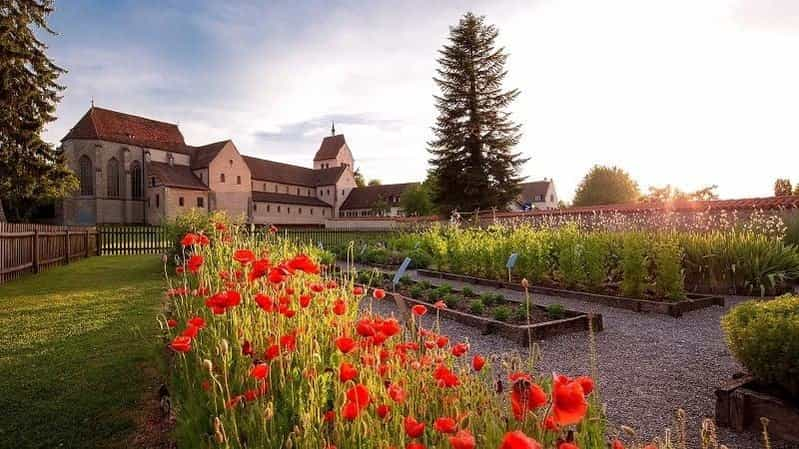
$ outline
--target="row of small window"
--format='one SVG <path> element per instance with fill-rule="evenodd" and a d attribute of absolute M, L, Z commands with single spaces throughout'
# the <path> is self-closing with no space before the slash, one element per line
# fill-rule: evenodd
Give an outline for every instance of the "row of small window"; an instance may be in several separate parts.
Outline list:
<path fill-rule="evenodd" d="M 224 183 L 226 182 L 226 178 L 224 173 L 220 173 L 220 183 Z M 241 176 L 237 176 L 236 179 L 236 184 L 240 185 L 242 184 L 242 180 Z"/>
<path fill-rule="evenodd" d="M 320 192 L 322 196 L 330 196 L 332 191 L 328 188 L 329 189 L 323 190 Z M 275 184 L 274 187 L 274 193 L 278 193 L 279 189 L 279 185 Z M 301 195 L 301 190 L 298 186 L 296 189 L 296 195 L 299 196 Z M 307 189 L 307 193 L 306 196 L 312 196 L 312 189 Z M 267 184 L 263 183 L 262 191 L 267 191 Z M 289 186 L 284 186 L 287 195 L 290 191 Z M 341 195 L 344 196 L 346 190 L 342 190 Z"/>
<path fill-rule="evenodd" d="M 372 210 L 348 210 L 342 211 L 343 217 L 359 217 L 380 216 L 384 216 L 387 214 L 384 212 L 376 212 Z"/>
<path fill-rule="evenodd" d="M 282 208 L 279 204 L 276 208 L 276 213 L 281 213 Z M 266 207 L 266 212 L 269 213 L 271 212 L 271 205 L 267 204 Z M 291 207 L 287 205 L 286 209 L 286 213 L 289 214 L 291 213 Z M 300 206 L 297 210 L 298 211 L 298 215 L 302 215 L 303 210 Z M 253 211 L 257 211 L 257 203 L 253 203 Z M 314 215 L 314 208 L 309 208 L 310 215 Z M 322 207 L 322 215 L 325 216 L 326 214 L 326 209 Z"/>
<path fill-rule="evenodd" d="M 534 201 L 537 202 L 543 202 L 544 200 L 544 196 L 542 195 L 535 195 L 534 197 Z M 554 196 L 550 194 L 549 199 L 550 202 L 554 202 Z"/>
<path fill-rule="evenodd" d="M 204 208 L 204 197 L 196 197 L 196 208 Z M 156 193 L 155 198 L 155 207 L 156 209 L 160 208 L 160 195 Z M 185 207 L 185 202 L 184 197 L 179 197 L 178 200 L 179 207 Z M 147 207 L 150 208 L 150 202 L 148 197 L 147 203 Z"/>

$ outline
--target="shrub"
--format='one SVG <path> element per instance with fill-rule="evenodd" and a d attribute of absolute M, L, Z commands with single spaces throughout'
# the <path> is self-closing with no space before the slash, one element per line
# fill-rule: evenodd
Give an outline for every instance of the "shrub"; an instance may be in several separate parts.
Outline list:
<path fill-rule="evenodd" d="M 518 322 L 526 322 L 527 320 L 527 315 L 526 308 L 523 306 L 518 306 L 513 309 L 512 316 L 512 320 Z"/>
<path fill-rule="evenodd" d="M 655 243 L 652 254 L 653 258 L 655 278 L 655 291 L 659 298 L 664 298 L 672 300 L 680 300 L 685 298 L 683 273 L 682 264 L 683 253 L 677 242 L 669 238 L 664 238 Z"/>
<path fill-rule="evenodd" d="M 779 385 L 795 397 L 799 397 L 799 296 L 786 295 L 770 301 L 748 301 L 734 308 L 723 317 L 722 324 L 730 350 L 752 375 L 765 382 Z"/>
<path fill-rule="evenodd" d="M 483 302 L 478 298 L 479 299 L 473 299 L 470 304 L 470 310 L 473 314 L 478 315 L 482 315 L 485 309 L 485 306 Z"/>
<path fill-rule="evenodd" d="M 466 286 L 468 287 L 463 287 L 461 291 L 464 297 L 471 297 L 475 296 L 475 293 L 470 287 Z"/>
<path fill-rule="evenodd" d="M 560 304 L 549 304 L 546 309 L 548 314 L 550 318 L 555 319 L 562 319 L 565 315 L 565 308 Z"/>
<path fill-rule="evenodd" d="M 479 298 L 485 305 L 489 307 L 493 305 L 495 302 L 495 295 L 492 293 L 484 293 L 479 296 Z"/>
<path fill-rule="evenodd" d="M 637 233 L 630 233 L 625 236 L 623 243 L 621 259 L 622 269 L 622 282 L 621 286 L 623 295 L 636 298 L 641 297 L 645 289 L 646 269 L 646 243 L 642 235 Z"/>
<path fill-rule="evenodd" d="M 452 288 L 451 286 L 447 284 L 443 284 L 433 290 L 434 295 L 438 296 L 439 297 L 443 297 L 451 293 L 452 292 Z"/>
<path fill-rule="evenodd" d="M 422 295 L 424 291 L 424 289 L 420 284 L 419 286 L 418 284 L 413 286 L 409 289 L 409 293 L 412 298 L 417 299 L 421 298 Z"/>
<path fill-rule="evenodd" d="M 493 311 L 493 318 L 498 321 L 505 322 L 509 319 L 511 312 L 510 308 L 506 305 L 502 305 L 497 307 Z"/>
<path fill-rule="evenodd" d="M 443 297 L 443 299 L 448 308 L 455 308 L 458 304 L 460 302 L 460 298 L 456 295 L 452 294 L 448 294 Z"/>
<path fill-rule="evenodd" d="M 583 264 L 584 268 L 584 277 L 585 283 L 589 290 L 596 291 L 600 289 L 607 279 L 609 270 L 608 261 L 610 254 L 610 247 L 608 241 L 608 235 L 604 233 L 587 234 L 584 238 Z"/>

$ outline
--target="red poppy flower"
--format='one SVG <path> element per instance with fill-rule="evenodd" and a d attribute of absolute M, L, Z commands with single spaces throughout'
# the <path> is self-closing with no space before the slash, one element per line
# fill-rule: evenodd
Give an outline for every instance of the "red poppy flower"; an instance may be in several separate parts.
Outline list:
<path fill-rule="evenodd" d="M 369 390 L 362 384 L 358 384 L 348 390 L 346 394 L 348 401 L 357 404 L 361 408 L 365 408 L 370 402 L 370 397 Z"/>
<path fill-rule="evenodd" d="M 170 348 L 175 351 L 185 353 L 191 351 L 191 338 L 183 336 L 179 336 L 174 338 L 170 344 Z"/>
<path fill-rule="evenodd" d="M 167 325 L 169 328 L 173 328 L 177 326 L 177 321 L 173 319 L 168 319 L 167 321 Z"/>
<path fill-rule="evenodd" d="M 404 420 L 404 428 L 407 435 L 412 438 L 417 438 L 421 436 L 424 432 L 425 426 L 425 422 L 420 422 L 411 416 L 407 416 Z"/>
<path fill-rule="evenodd" d="M 531 382 L 530 378 L 526 376 L 513 382 L 511 394 L 511 400 L 512 412 L 517 420 L 523 420 L 527 412 L 538 408 L 546 404 L 547 400 L 546 394 L 540 386 Z"/>
<path fill-rule="evenodd" d="M 342 315 L 347 312 L 346 311 L 347 307 L 346 308 L 346 303 L 341 299 L 337 299 L 334 303 L 332 310 L 337 315 Z"/>
<path fill-rule="evenodd" d="M 253 355 L 253 351 L 251 342 L 247 340 L 245 340 L 242 344 L 242 354 L 246 356 L 251 356 Z"/>
<path fill-rule="evenodd" d="M 255 261 L 256 257 L 253 251 L 246 249 L 240 249 L 235 251 L 233 256 L 234 260 L 235 260 L 243 265 L 249 264 Z"/>
<path fill-rule="evenodd" d="M 373 297 L 378 300 L 382 299 L 384 298 L 386 294 L 384 290 L 382 289 L 377 288 L 373 290 Z"/>
<path fill-rule="evenodd" d="M 341 382 L 346 382 L 354 379 L 357 377 L 358 373 L 357 369 L 351 364 L 347 362 L 342 362 L 339 369 L 339 378 Z"/>
<path fill-rule="evenodd" d="M 381 332 L 390 337 L 397 334 L 401 331 L 401 327 L 398 321 L 393 318 L 389 318 L 391 319 L 386 320 L 381 323 L 380 328 Z"/>
<path fill-rule="evenodd" d="M 409 442 L 406 446 L 406 448 L 404 449 L 427 449 L 425 445 L 421 443 L 417 442 Z"/>
<path fill-rule="evenodd" d="M 434 422 L 434 427 L 437 432 L 448 434 L 452 434 L 456 432 L 457 428 L 457 422 L 453 418 L 449 417 L 439 417 Z"/>
<path fill-rule="evenodd" d="M 296 348 L 296 333 L 292 333 L 281 336 L 279 341 L 281 349 L 287 351 L 294 351 Z"/>
<path fill-rule="evenodd" d="M 310 305 L 312 297 L 309 295 L 301 295 L 299 298 L 299 302 L 301 307 L 306 308 Z"/>
<path fill-rule="evenodd" d="M 255 365 L 250 372 L 250 376 L 256 379 L 261 380 L 265 379 L 269 373 L 269 369 L 268 365 L 264 363 L 260 363 Z"/>
<path fill-rule="evenodd" d="M 433 374 L 434 378 L 438 381 L 439 386 L 444 387 L 454 387 L 460 384 L 458 377 L 448 368 L 442 364 L 439 364 L 436 368 Z"/>
<path fill-rule="evenodd" d="M 390 413 L 390 406 L 389 406 L 385 404 L 382 404 L 377 407 L 376 412 L 378 416 L 382 419 L 385 419 Z"/>
<path fill-rule="evenodd" d="M 412 312 L 417 316 L 422 316 L 427 313 L 427 308 L 423 305 L 419 304 L 412 306 Z"/>
<path fill-rule="evenodd" d="M 537 441 L 529 437 L 521 431 L 515 431 L 506 433 L 499 449 L 541 449 L 542 447 Z"/>
<path fill-rule="evenodd" d="M 545 418 L 544 423 L 544 428 L 549 431 L 556 431 L 559 429 L 557 424 L 555 422 L 554 418 L 550 415 Z"/>
<path fill-rule="evenodd" d="M 406 397 L 406 393 L 402 387 L 395 383 L 392 383 L 388 388 L 388 393 L 390 398 L 394 401 L 401 404 L 405 401 Z"/>
<path fill-rule="evenodd" d="M 188 260 L 187 264 L 189 271 L 193 273 L 197 273 L 202 265 L 204 261 L 203 257 L 199 255 L 192 255 Z"/>
<path fill-rule="evenodd" d="M 447 308 L 446 304 L 443 300 L 439 300 L 434 303 L 434 307 L 437 309 L 442 310 L 440 309 L 445 309 Z"/>
<path fill-rule="evenodd" d="M 356 343 L 352 338 L 344 336 L 336 338 L 335 342 L 336 346 L 342 353 L 346 354 L 352 351 L 356 347 Z"/>
<path fill-rule="evenodd" d="M 335 416 L 335 412 L 332 410 L 328 410 L 324 415 L 324 421 L 326 422 L 330 422 L 334 421 Z"/>
<path fill-rule="evenodd" d="M 190 325 L 180 334 L 183 336 L 191 338 L 195 338 L 199 330 L 199 328 Z"/>
<path fill-rule="evenodd" d="M 292 259 L 288 263 L 288 267 L 293 270 L 297 270 L 302 271 L 306 273 L 313 274 L 319 273 L 319 266 L 314 263 L 308 256 L 303 254 L 299 254 Z"/>
<path fill-rule="evenodd" d="M 314 283 L 309 286 L 312 292 L 319 293 L 323 291 L 324 291 L 324 286 L 320 284 L 316 283 Z"/>
<path fill-rule="evenodd" d="M 364 291 L 362 287 L 358 286 L 355 286 L 353 289 L 353 295 L 358 296 L 359 296 L 363 295 Z"/>
<path fill-rule="evenodd" d="M 176 270 L 176 274 L 183 274 L 185 270 L 183 266 L 181 265 L 182 266 L 177 266 L 175 272 Z"/>
<path fill-rule="evenodd" d="M 585 399 L 585 394 L 580 382 L 572 380 L 565 376 L 561 375 L 555 375 L 553 382 L 553 409 L 552 413 L 556 423 L 561 426 L 579 423 L 584 417 L 587 411 L 588 404 Z"/>
<path fill-rule="evenodd" d="M 360 336 L 365 337 L 370 337 L 375 335 L 375 329 L 371 320 L 365 318 L 360 320 L 356 324 L 356 331 Z"/>
<path fill-rule="evenodd" d="M 580 449 L 577 445 L 572 442 L 562 442 L 556 447 L 559 449 Z"/>
<path fill-rule="evenodd" d="M 443 348 L 449 343 L 449 339 L 448 337 L 441 335 L 443 336 L 439 336 L 436 340 L 436 344 L 439 348 Z"/>
<path fill-rule="evenodd" d="M 452 449 L 474 449 L 476 445 L 475 439 L 471 433 L 467 429 L 462 429 L 453 436 L 449 436 L 449 441 Z"/>
<path fill-rule="evenodd" d="M 203 234 L 199 234 L 197 239 L 197 243 L 201 246 L 206 246 L 210 243 L 210 239 L 205 235 Z"/>
<path fill-rule="evenodd" d="M 192 233 L 188 233 L 184 235 L 184 236 L 181 240 L 181 245 L 185 247 L 191 246 L 198 242 L 198 237 L 196 234 Z"/>
<path fill-rule="evenodd" d="M 248 275 L 248 280 L 251 282 L 266 275 L 270 267 L 270 260 L 266 258 L 262 258 L 257 260 L 252 263 L 251 269 Z"/>
<path fill-rule="evenodd" d="M 583 389 L 585 395 L 589 395 L 593 391 L 595 386 L 594 382 L 592 378 L 588 376 L 579 376 L 575 378 L 575 381 L 579 382 Z"/>
<path fill-rule="evenodd" d="M 459 357 L 463 355 L 468 351 L 469 347 L 470 346 L 466 343 L 459 343 L 452 347 L 452 353 L 455 357 Z"/>
<path fill-rule="evenodd" d="M 472 366 L 475 371 L 481 371 L 483 367 L 485 364 L 485 360 L 482 356 L 478 354 L 473 357 L 472 362 Z"/>
<path fill-rule="evenodd" d="M 270 297 L 261 293 L 255 295 L 254 299 L 260 308 L 268 312 L 271 312 L 275 310 L 274 304 L 274 300 Z"/>
<path fill-rule="evenodd" d="M 273 268 L 269 271 L 268 278 L 268 279 L 271 283 L 276 284 L 282 283 L 285 277 L 284 272 L 282 269 L 278 268 Z"/>
<path fill-rule="evenodd" d="M 343 418 L 350 421 L 354 420 L 360 413 L 361 409 L 356 403 L 352 402 L 346 402 L 342 408 L 341 413 Z"/>
<path fill-rule="evenodd" d="M 200 329 L 204 328 L 206 323 L 205 324 L 205 320 L 202 317 L 196 316 L 188 320 L 188 325 L 189 324 Z"/>
<path fill-rule="evenodd" d="M 619 439 L 615 438 L 614 438 L 611 445 L 611 449 L 625 449 L 624 445 L 623 444 Z"/>
<path fill-rule="evenodd" d="M 268 360 L 272 360 L 276 358 L 280 355 L 280 349 L 279 345 L 275 344 L 273 344 L 269 346 L 265 352 L 265 358 Z"/>

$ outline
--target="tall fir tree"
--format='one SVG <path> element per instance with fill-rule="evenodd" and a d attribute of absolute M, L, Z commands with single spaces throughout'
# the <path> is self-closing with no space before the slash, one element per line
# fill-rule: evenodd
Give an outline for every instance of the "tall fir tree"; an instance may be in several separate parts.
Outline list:
<path fill-rule="evenodd" d="M 47 25 L 46 18 L 53 10 L 53 0 L 4 0 L 0 12 L 0 200 L 4 201 L 6 214 L 9 219 L 24 219 L 37 204 L 65 197 L 78 186 L 77 178 L 65 165 L 61 152 L 43 140 L 41 135 L 46 124 L 55 119 L 54 113 L 63 87 L 56 81 L 64 71 L 46 56 L 47 47 L 35 34 L 36 29 L 51 34 L 55 34 Z"/>
<path fill-rule="evenodd" d="M 512 121 L 507 108 L 519 94 L 518 90 L 502 90 L 502 83 L 507 74 L 504 67 L 508 56 L 504 49 L 494 47 L 498 32 L 495 26 L 486 24 L 484 17 L 469 12 L 464 15 L 457 26 L 450 28 L 449 43 L 440 50 L 439 68 L 434 79 L 442 92 L 434 98 L 439 114 L 433 128 L 434 138 L 429 144 L 431 173 L 437 184 L 433 189 L 435 202 L 444 213 L 455 209 L 463 211 L 496 207 L 503 209 L 519 194 L 520 168 L 528 159 L 512 151 L 521 138 L 521 126 Z"/>

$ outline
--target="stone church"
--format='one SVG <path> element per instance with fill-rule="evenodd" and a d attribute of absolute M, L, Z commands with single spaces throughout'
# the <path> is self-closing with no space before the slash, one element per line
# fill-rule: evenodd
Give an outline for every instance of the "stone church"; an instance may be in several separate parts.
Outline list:
<path fill-rule="evenodd" d="M 80 189 L 71 198 L 64 200 L 59 212 L 64 223 L 78 225 L 107 224 L 159 224 L 193 208 L 209 211 L 222 210 L 256 224 L 320 225 L 330 218 L 371 216 L 376 214 L 401 215 L 399 200 L 403 190 L 414 183 L 363 187 L 356 187 L 353 155 L 343 135 L 333 133 L 323 139 L 313 159 L 313 168 L 299 166 L 242 155 L 231 139 L 200 146 L 187 145 L 177 125 L 92 106 L 61 141 L 68 164 L 80 179 Z M 378 201 L 389 206 L 389 212 L 375 212 L 372 206 Z"/>

